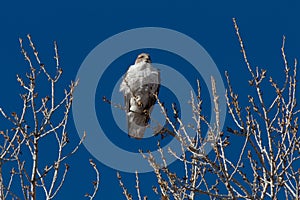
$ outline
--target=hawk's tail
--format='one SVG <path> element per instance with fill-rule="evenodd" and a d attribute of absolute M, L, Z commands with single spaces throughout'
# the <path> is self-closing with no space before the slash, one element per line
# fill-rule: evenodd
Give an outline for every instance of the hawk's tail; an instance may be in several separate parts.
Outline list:
<path fill-rule="evenodd" d="M 129 136 L 133 137 L 137 139 L 139 139 L 143 138 L 145 131 L 149 121 L 149 116 L 144 114 L 144 113 L 129 112 L 128 111 L 127 116 L 128 132 Z"/>

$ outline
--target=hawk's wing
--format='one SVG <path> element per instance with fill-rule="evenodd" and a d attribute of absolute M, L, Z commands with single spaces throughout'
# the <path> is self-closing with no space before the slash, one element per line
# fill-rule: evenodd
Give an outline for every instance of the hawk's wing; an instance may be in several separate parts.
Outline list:
<path fill-rule="evenodd" d="M 127 117 L 128 130 L 128 134 L 133 137 L 138 138 L 142 138 L 149 121 L 151 112 L 156 101 L 156 98 L 154 94 L 158 94 L 160 85 L 160 74 L 158 70 L 153 67 L 150 63 L 141 62 L 131 66 L 128 70 L 120 86 L 120 90 L 124 93 L 125 104 Z"/>

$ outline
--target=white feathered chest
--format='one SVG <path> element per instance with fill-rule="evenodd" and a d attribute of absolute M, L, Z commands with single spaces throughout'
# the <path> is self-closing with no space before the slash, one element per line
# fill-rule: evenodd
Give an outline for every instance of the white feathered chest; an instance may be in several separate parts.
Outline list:
<path fill-rule="evenodd" d="M 126 74 L 120 86 L 120 91 L 124 93 L 125 94 L 130 94 L 128 93 L 138 90 L 136 89 L 141 89 L 145 86 L 151 84 L 160 84 L 160 79 L 159 70 L 153 67 L 151 63 L 141 62 L 134 65 L 131 65 L 126 73 Z M 148 89 L 146 86 L 144 89 Z"/>

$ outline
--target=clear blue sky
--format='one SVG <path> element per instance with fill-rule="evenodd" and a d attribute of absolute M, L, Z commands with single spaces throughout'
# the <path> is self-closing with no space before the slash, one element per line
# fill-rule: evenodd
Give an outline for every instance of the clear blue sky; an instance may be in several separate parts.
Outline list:
<path fill-rule="evenodd" d="M 0 3 L 0 57 L 2 70 L 0 81 L 0 105 L 12 113 L 16 108 L 16 104 L 11 102 L 18 102 L 19 86 L 15 79 L 15 74 L 25 74 L 26 70 L 24 61 L 19 48 L 18 38 L 31 34 L 45 63 L 52 62 L 53 52 L 52 45 L 53 39 L 58 42 L 64 75 L 60 86 L 66 86 L 69 81 L 75 79 L 77 71 L 86 57 L 99 43 L 116 34 L 130 29 L 142 27 L 161 27 L 175 30 L 192 38 L 204 47 L 216 64 L 223 78 L 226 70 L 231 74 L 233 85 L 237 86 L 242 95 L 246 96 L 246 92 L 242 89 L 248 85 L 246 81 L 249 77 L 241 56 L 232 21 L 233 16 L 237 19 L 248 52 L 249 58 L 253 65 L 268 69 L 275 78 L 280 78 L 282 63 L 280 49 L 283 34 L 287 37 L 286 50 L 289 59 L 300 58 L 300 18 L 299 13 L 300 5 L 298 1 L 280 2 L 274 1 L 269 3 L 252 1 L 238 3 L 210 1 L 167 1 L 97 1 L 82 1 L 73 2 L 69 1 L 33 2 L 4 1 Z M 92 188 L 93 172 L 89 166 L 88 159 L 94 157 L 82 146 L 76 155 L 68 161 L 71 167 L 67 180 L 57 199 L 84 199 L 83 195 Z M 94 158 L 101 174 L 101 181 L 97 199 L 123 199 L 122 192 L 119 186 L 116 176 L 116 170 L 105 165 L 101 161 Z M 112 64 L 110 73 L 117 72 L 116 76 L 120 76 L 134 60 L 137 52 L 132 52 L 121 57 Z M 157 199 L 150 188 L 155 182 L 152 172 L 139 176 L 143 191 L 143 195 L 147 195 L 151 199 Z M 175 55 L 169 55 L 165 52 L 148 49 L 153 55 L 153 60 L 160 63 L 172 65 L 170 58 Z M 103 85 L 99 85 L 95 100 L 97 109 L 107 110 L 99 99 L 102 94 L 109 95 L 111 88 Z M 111 138 L 120 148 L 132 150 L 128 146 L 129 138 L 124 138 L 124 134 L 118 137 L 118 131 L 112 131 L 115 135 Z M 129 173 L 121 173 L 128 188 L 134 194 L 134 175 Z M 73 122 L 70 121 L 69 132 L 73 143 L 80 141 Z M 147 149 L 155 148 L 155 141 L 141 141 L 140 144 L 133 142 L 134 145 L 146 146 Z M 103 123 L 108 124 L 116 123 L 108 117 Z M 95 145 L 101 145 L 101 138 L 99 138 Z M 167 90 L 165 96 L 173 96 Z M 51 143 L 47 148 L 51 149 Z M 112 69 L 119 66 L 119 69 Z"/>

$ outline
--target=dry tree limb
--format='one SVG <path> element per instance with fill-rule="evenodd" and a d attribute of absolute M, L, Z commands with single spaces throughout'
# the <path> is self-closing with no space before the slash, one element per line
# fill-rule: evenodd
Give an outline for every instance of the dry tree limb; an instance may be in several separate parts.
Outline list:
<path fill-rule="evenodd" d="M 131 194 L 130 194 L 122 181 L 122 178 L 119 172 L 117 172 L 117 177 L 119 181 L 120 187 L 122 188 L 124 196 L 125 196 L 127 200 L 133 200 L 133 198 Z"/>
<path fill-rule="evenodd" d="M 285 51 L 285 36 L 282 42 L 281 51 L 284 69 L 284 77 L 282 87 L 269 76 L 270 91 L 274 93 L 272 99 L 263 95 L 263 91 L 269 89 L 264 85 L 267 76 L 266 71 L 258 68 L 252 68 L 247 55 L 237 22 L 233 19 L 234 26 L 245 64 L 251 76 L 249 83 L 255 94 L 248 97 L 249 105 L 245 105 L 234 91 L 227 71 L 225 74 L 228 86 L 226 94 L 226 102 L 230 116 L 235 127 L 227 127 L 227 132 L 223 132 L 219 123 L 220 112 L 217 91 L 214 80 L 212 79 L 213 100 L 216 123 L 211 126 L 202 113 L 201 106 L 203 102 L 200 97 L 201 90 L 198 83 L 198 96 L 191 95 L 192 117 L 195 125 L 186 125 L 180 118 L 176 118 L 179 128 L 170 119 L 162 102 L 158 98 L 158 103 L 166 120 L 171 127 L 173 135 L 181 145 L 181 152 L 179 153 L 169 148 L 165 153 L 158 144 L 159 160 L 150 152 L 145 153 L 140 151 L 142 155 L 153 169 L 157 180 L 157 185 L 153 186 L 153 190 L 161 199 L 192 200 L 204 196 L 210 199 L 276 199 L 284 197 L 288 199 L 298 199 L 300 195 L 300 173 L 299 166 L 300 158 L 299 154 L 300 140 L 298 119 L 300 111 L 296 104 L 297 78 L 297 60 L 294 61 L 294 65 L 290 67 Z M 182 168 L 173 169 L 167 165 L 165 154 L 169 153 L 177 159 Z M 203 124 L 213 136 L 219 136 L 207 141 L 203 135 Z M 208 143 L 212 145 L 213 151 L 207 155 L 201 147 Z M 238 138 L 239 144 L 232 144 L 232 138 Z M 196 133 L 194 137 L 189 136 L 190 129 Z M 140 181 L 136 174 L 137 186 Z M 179 170 L 183 176 L 178 175 Z M 124 184 L 120 187 L 125 188 Z"/>
<path fill-rule="evenodd" d="M 57 90 L 62 73 L 60 66 L 58 47 L 55 41 L 54 46 L 55 74 L 49 73 L 48 67 L 44 64 L 40 58 L 39 53 L 30 35 L 27 35 L 28 42 L 32 53 L 28 53 L 24 45 L 23 39 L 19 38 L 21 52 L 29 66 L 29 71 L 24 78 L 17 74 L 17 80 L 24 91 L 20 96 L 23 103 L 23 107 L 20 113 L 14 112 L 10 115 L 5 112 L 3 108 L 0 108 L 0 113 L 7 121 L 11 122 L 12 128 L 4 132 L 0 130 L 0 137 L 3 137 L 3 144 L 0 144 L 0 170 L 7 161 L 17 168 L 11 174 L 8 184 L 5 188 L 2 178 L 2 170 L 0 174 L 0 198 L 5 199 L 11 197 L 15 199 L 19 199 L 11 189 L 16 176 L 19 176 L 19 183 L 14 182 L 14 184 L 19 184 L 23 195 L 22 199 L 37 200 L 37 192 L 44 192 L 45 198 L 49 200 L 54 198 L 62 188 L 67 176 L 70 166 L 65 162 L 68 158 L 76 153 L 85 138 L 86 132 L 79 142 L 72 145 L 68 136 L 68 127 L 69 117 L 73 100 L 74 91 L 79 81 L 72 82 L 67 89 L 63 90 L 64 95 L 58 95 L 60 91 Z M 55 154 L 56 159 L 47 161 L 48 166 L 41 162 L 42 141 L 52 141 L 56 142 L 55 148 L 51 151 Z M 45 90 L 41 91 L 39 86 L 46 83 L 48 87 L 45 86 Z M 98 181 L 99 173 L 94 164 L 93 166 Z M 94 189 L 94 197 L 98 189 L 99 181 Z M 47 78 L 45 80 L 42 75 Z M 29 56 L 33 54 L 32 58 Z"/>
<path fill-rule="evenodd" d="M 84 196 L 87 197 L 91 200 L 93 200 L 95 198 L 99 188 L 100 180 L 100 174 L 98 170 L 97 166 L 93 160 L 91 158 L 89 161 L 91 166 L 92 166 L 96 174 L 96 179 L 97 180 L 93 181 L 93 193 L 91 194 L 88 193 Z"/>

